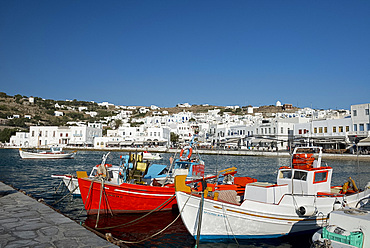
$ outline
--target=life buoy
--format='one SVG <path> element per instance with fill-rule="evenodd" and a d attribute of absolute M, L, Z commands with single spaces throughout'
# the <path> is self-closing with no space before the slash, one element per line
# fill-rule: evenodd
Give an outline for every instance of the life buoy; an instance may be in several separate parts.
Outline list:
<path fill-rule="evenodd" d="M 192 154 L 192 147 L 190 146 L 186 146 L 181 150 L 180 155 L 180 160 L 184 161 L 190 159 Z"/>

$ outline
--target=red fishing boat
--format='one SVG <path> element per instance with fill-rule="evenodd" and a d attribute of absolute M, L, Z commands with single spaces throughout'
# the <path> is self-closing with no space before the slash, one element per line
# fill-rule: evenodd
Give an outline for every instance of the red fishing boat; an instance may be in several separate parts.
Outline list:
<path fill-rule="evenodd" d="M 169 168 L 166 173 L 154 177 L 146 175 L 149 169 L 149 162 L 142 161 L 142 156 L 135 154 L 126 155 L 121 157 L 121 166 L 120 178 L 118 183 L 114 180 L 109 181 L 106 177 L 102 176 L 95 178 L 79 178 L 78 181 L 82 198 L 87 214 L 122 213 L 127 213 L 148 212 L 154 210 L 162 211 L 169 210 L 177 206 L 174 184 L 172 179 L 176 175 L 187 175 L 187 183 L 193 187 L 202 190 L 202 187 L 197 187 L 200 181 L 209 180 L 211 179 L 216 180 L 216 184 L 208 184 L 207 186 L 212 188 L 216 187 L 220 190 L 232 189 L 237 191 L 244 188 L 247 183 L 252 182 L 257 180 L 248 177 L 236 178 L 234 184 L 234 176 L 236 172 L 236 168 L 232 168 L 221 171 L 216 175 L 204 177 L 204 162 L 199 159 L 195 159 L 191 158 L 192 150 L 191 146 L 187 146 L 180 152 L 180 158 L 175 161 L 174 166 Z M 227 182 L 219 183 L 221 178 L 225 178 Z M 157 165 L 150 165 L 153 166 L 161 166 Z"/>

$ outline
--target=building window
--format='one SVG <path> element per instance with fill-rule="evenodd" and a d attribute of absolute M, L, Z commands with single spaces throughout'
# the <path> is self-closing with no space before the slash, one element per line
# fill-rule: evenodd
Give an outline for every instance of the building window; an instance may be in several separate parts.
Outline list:
<path fill-rule="evenodd" d="M 357 110 L 353 110 L 353 116 L 357 116 Z"/>
<path fill-rule="evenodd" d="M 34 137 L 34 131 L 32 131 L 32 135 L 30 136 Z"/>
<path fill-rule="evenodd" d="M 346 126 L 346 132 L 349 132 L 349 126 Z"/>
<path fill-rule="evenodd" d="M 364 124 L 359 124 L 359 131 L 364 131 Z"/>
<path fill-rule="evenodd" d="M 369 109 L 365 109 L 365 115 L 369 115 Z"/>
<path fill-rule="evenodd" d="M 339 132 L 342 133 L 344 131 L 343 126 L 339 126 Z"/>
<path fill-rule="evenodd" d="M 53 137 L 55 137 L 55 131 L 53 131 Z"/>
<path fill-rule="evenodd" d="M 314 133 L 317 133 L 317 128 L 315 126 L 314 131 Z"/>
<path fill-rule="evenodd" d="M 302 134 L 302 129 L 299 129 L 299 134 Z"/>
<path fill-rule="evenodd" d="M 284 130 L 282 126 L 281 129 L 281 133 L 284 133 Z"/>
<path fill-rule="evenodd" d="M 370 123 L 367 123 L 367 131 L 370 131 Z"/>
<path fill-rule="evenodd" d="M 49 136 L 48 135 L 48 131 L 45 131 L 45 137 Z"/>
<path fill-rule="evenodd" d="M 357 131 L 357 124 L 354 124 L 354 131 Z"/>
<path fill-rule="evenodd" d="M 323 133 L 323 128 L 321 127 L 319 127 L 319 133 Z"/>
<path fill-rule="evenodd" d="M 324 133 L 327 133 L 328 132 L 327 127 L 324 127 Z"/>
<path fill-rule="evenodd" d="M 337 127 L 333 126 L 333 133 L 336 133 L 336 128 Z"/>

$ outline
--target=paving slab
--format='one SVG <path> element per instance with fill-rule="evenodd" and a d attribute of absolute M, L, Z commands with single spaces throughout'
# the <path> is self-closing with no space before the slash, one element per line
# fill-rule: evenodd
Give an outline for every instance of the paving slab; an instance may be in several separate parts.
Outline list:
<path fill-rule="evenodd" d="M 69 218 L 57 212 L 48 206 L 24 194 L 1 182 L 0 183 L 0 247 L 8 248 L 15 247 L 67 247 L 86 248 L 91 247 L 112 248 L 117 246 L 98 236 Z"/>

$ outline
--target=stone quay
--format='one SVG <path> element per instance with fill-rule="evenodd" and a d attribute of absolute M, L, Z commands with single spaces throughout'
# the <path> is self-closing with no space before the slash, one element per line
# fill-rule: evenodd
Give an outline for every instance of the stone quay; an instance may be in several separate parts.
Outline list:
<path fill-rule="evenodd" d="M 85 247 L 83 248 L 93 247 L 112 248 L 117 246 L 98 236 L 94 233 L 88 230 L 74 221 L 51 208 L 45 204 L 34 199 L 1 182 L 0 183 L 0 247 L 8 248 L 15 247 L 77 247 Z"/>

